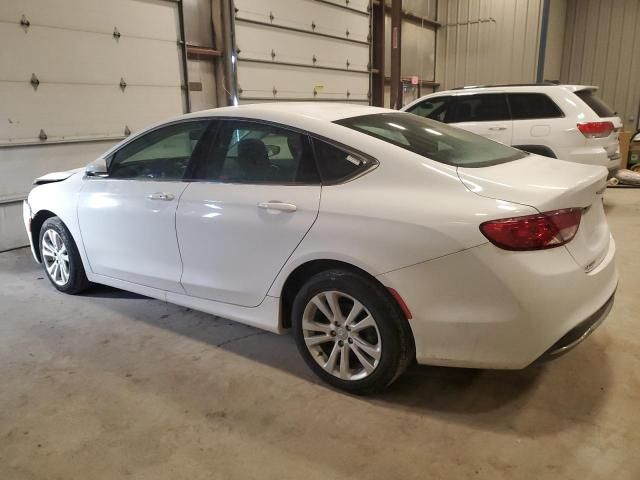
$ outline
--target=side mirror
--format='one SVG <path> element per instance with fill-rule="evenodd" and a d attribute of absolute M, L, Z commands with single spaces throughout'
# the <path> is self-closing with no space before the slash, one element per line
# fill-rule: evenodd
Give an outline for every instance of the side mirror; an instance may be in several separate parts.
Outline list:
<path fill-rule="evenodd" d="M 107 166 L 106 159 L 100 158 L 88 165 L 85 169 L 85 176 L 90 177 L 96 177 L 103 178 L 108 176 L 108 171 Z"/>
<path fill-rule="evenodd" d="M 276 145 L 266 145 L 267 150 L 269 158 L 270 157 L 275 156 L 279 154 L 281 150 L 281 147 Z"/>

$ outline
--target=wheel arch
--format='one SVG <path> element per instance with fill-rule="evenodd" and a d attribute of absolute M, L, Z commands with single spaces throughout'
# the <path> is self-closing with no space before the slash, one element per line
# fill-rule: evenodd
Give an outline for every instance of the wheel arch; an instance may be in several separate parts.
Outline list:
<path fill-rule="evenodd" d="M 401 305 L 402 300 L 396 297 L 397 292 L 391 290 L 383 284 L 375 276 L 363 269 L 351 263 L 344 261 L 332 259 L 313 259 L 300 264 L 291 271 L 284 282 L 280 294 L 280 315 L 279 322 L 281 328 L 291 328 L 291 311 L 294 299 L 300 289 L 308 279 L 317 274 L 326 270 L 339 269 L 346 270 L 358 273 L 370 279 L 380 285 L 388 293 L 389 297 L 398 308 L 403 318 L 408 321 L 409 318 L 405 310 L 406 306 Z"/>

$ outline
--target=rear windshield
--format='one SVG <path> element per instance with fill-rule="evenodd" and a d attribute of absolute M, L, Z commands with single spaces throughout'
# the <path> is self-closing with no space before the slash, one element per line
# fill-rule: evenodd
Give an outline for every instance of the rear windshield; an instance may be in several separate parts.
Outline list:
<path fill-rule="evenodd" d="M 600 117 L 612 117 L 616 115 L 609 106 L 596 96 L 594 90 L 583 90 L 575 92 L 578 97 L 582 100 Z"/>
<path fill-rule="evenodd" d="M 465 167 L 482 167 L 516 160 L 524 157 L 528 154 L 516 149 L 457 128 L 429 119 L 408 113 L 380 113 L 342 119 L 335 122 L 336 123 L 379 139 L 433 160 L 450 165 Z"/>

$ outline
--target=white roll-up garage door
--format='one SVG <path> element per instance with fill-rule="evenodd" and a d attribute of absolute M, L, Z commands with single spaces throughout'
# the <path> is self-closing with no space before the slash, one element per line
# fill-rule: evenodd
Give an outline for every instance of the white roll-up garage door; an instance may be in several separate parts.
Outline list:
<path fill-rule="evenodd" d="M 237 80 L 240 103 L 297 100 L 369 102 L 370 83 L 369 64 L 370 55 L 369 40 L 370 21 L 368 0 L 296 0 L 265 0 L 258 2 L 251 0 L 235 0 L 235 38 L 238 51 Z"/>
<path fill-rule="evenodd" d="M 47 172 L 78 167 L 88 163 L 128 133 L 165 118 L 183 113 L 185 109 L 178 2 L 163 0 L 1 0 L 0 6 L 0 113 L 0 250 L 24 244 L 26 237 L 20 224 L 20 200 L 25 197 L 34 178 Z"/>

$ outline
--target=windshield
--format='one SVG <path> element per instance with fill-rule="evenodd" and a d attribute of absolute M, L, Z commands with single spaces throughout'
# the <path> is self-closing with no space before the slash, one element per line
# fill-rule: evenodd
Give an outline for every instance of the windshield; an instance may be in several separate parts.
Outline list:
<path fill-rule="evenodd" d="M 422 117 L 408 113 L 399 113 L 380 113 L 342 119 L 334 122 L 341 125 L 374 137 L 438 162 L 461 167 L 482 167 L 511 161 L 526 157 L 527 153 L 471 133 L 464 130 Z"/>

